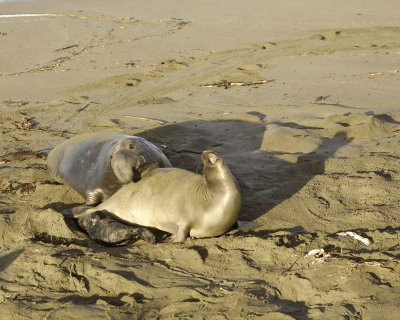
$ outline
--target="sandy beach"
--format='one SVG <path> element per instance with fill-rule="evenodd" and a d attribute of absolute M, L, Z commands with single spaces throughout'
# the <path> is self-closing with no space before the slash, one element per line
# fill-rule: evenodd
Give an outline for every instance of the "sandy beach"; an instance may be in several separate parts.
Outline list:
<path fill-rule="evenodd" d="M 245 1 L 103 1 L 0 1 L 0 319 L 116 319 L 268 319 L 272 320 L 305 319 L 400 319 L 400 98 L 400 3 L 394 0 L 372 1 Z M 78 134 L 99 131 L 125 132 L 146 138 L 161 148 L 175 167 L 198 171 L 202 150 L 213 149 L 222 155 L 240 184 L 243 200 L 240 218 L 244 225 L 217 238 L 189 239 L 180 244 L 169 243 L 167 237 L 156 244 L 139 241 L 126 247 L 107 247 L 93 241 L 72 221 L 64 219 L 60 212 L 66 208 L 84 203 L 84 199 L 72 189 L 53 180 L 47 170 L 46 155 L 54 146 Z"/>

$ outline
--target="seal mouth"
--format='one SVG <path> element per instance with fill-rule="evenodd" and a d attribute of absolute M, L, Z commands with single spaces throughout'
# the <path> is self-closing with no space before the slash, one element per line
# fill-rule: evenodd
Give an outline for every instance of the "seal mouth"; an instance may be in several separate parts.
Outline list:
<path fill-rule="evenodd" d="M 202 157 L 201 155 L 202 160 L 205 165 L 211 165 L 211 166 L 215 165 L 215 164 L 219 158 L 216 152 L 215 152 L 211 150 L 205 150 L 204 152 L 203 150 Z"/>
<path fill-rule="evenodd" d="M 146 160 L 144 156 L 142 155 L 138 157 L 135 163 L 134 168 L 134 169 L 139 170 L 145 166 L 146 162 Z"/>
<path fill-rule="evenodd" d="M 141 175 L 144 167 L 145 162 L 143 157 L 139 157 L 136 161 L 132 166 L 132 175 L 133 173 L 132 180 L 133 182 L 137 182 L 141 179 Z"/>

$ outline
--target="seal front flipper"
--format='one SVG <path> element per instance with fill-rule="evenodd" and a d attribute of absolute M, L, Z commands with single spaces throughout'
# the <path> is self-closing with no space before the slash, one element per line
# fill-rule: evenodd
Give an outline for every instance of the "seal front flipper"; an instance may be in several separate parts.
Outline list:
<path fill-rule="evenodd" d="M 171 239 L 171 242 L 177 243 L 181 243 L 185 241 L 187 238 L 189 234 L 190 229 L 189 226 L 182 226 L 176 225 L 176 231 L 173 235 Z"/>
<path fill-rule="evenodd" d="M 116 246 L 120 246 L 129 244 L 141 239 L 154 244 L 156 242 L 154 234 L 146 228 L 127 225 L 118 221 L 107 211 L 95 211 L 90 213 L 83 215 L 78 219 L 78 223 L 81 228 L 88 233 L 89 236 L 94 240 L 104 244 Z"/>
<path fill-rule="evenodd" d="M 99 204 L 109 197 L 109 196 L 104 190 L 100 188 L 95 188 L 97 189 L 92 189 L 87 191 L 86 194 L 86 200 L 85 205 L 90 206 L 95 206 Z"/>

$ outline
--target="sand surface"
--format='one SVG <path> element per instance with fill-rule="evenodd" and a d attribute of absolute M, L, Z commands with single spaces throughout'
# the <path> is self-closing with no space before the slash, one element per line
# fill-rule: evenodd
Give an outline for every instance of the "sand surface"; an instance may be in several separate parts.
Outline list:
<path fill-rule="evenodd" d="M 400 309 L 400 189 L 400 3 L 395 0 L 371 1 L 245 1 L 56 1 L 0 2 L 0 319 L 352 319 L 399 319 Z M 243 195 L 242 219 L 251 223 L 217 238 L 188 240 L 182 244 L 138 242 L 127 247 L 111 248 L 91 241 L 74 223 L 64 221 L 59 210 L 84 201 L 75 191 L 53 181 L 46 169 L 46 153 L 57 144 L 77 133 L 111 130 L 143 136 L 161 147 L 174 166 L 196 171 L 199 167 L 201 150 L 213 149 L 223 155 L 240 184 Z M 223 81 L 239 82 L 267 80 L 264 84 L 234 87 L 203 86 Z M 369 244 L 337 233 L 351 231 L 368 240 Z M 324 249 L 315 256 L 306 256 L 313 249 Z"/>

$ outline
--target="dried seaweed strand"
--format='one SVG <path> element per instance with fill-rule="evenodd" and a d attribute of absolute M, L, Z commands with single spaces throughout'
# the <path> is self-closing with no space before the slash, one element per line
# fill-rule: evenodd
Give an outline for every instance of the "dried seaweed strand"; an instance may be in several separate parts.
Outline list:
<path fill-rule="evenodd" d="M 202 85 L 202 87 L 223 87 L 226 89 L 230 87 L 237 86 L 250 86 L 254 85 L 263 84 L 267 83 L 267 80 L 260 80 L 245 82 L 233 82 L 225 80 L 221 80 L 220 82 L 216 82 Z"/>
<path fill-rule="evenodd" d="M 156 122 L 162 125 L 166 124 L 167 122 L 168 124 L 168 121 L 160 119 L 150 118 L 146 117 L 142 117 L 127 115 L 122 115 L 122 117 L 130 118 L 134 119 L 150 121 Z"/>

